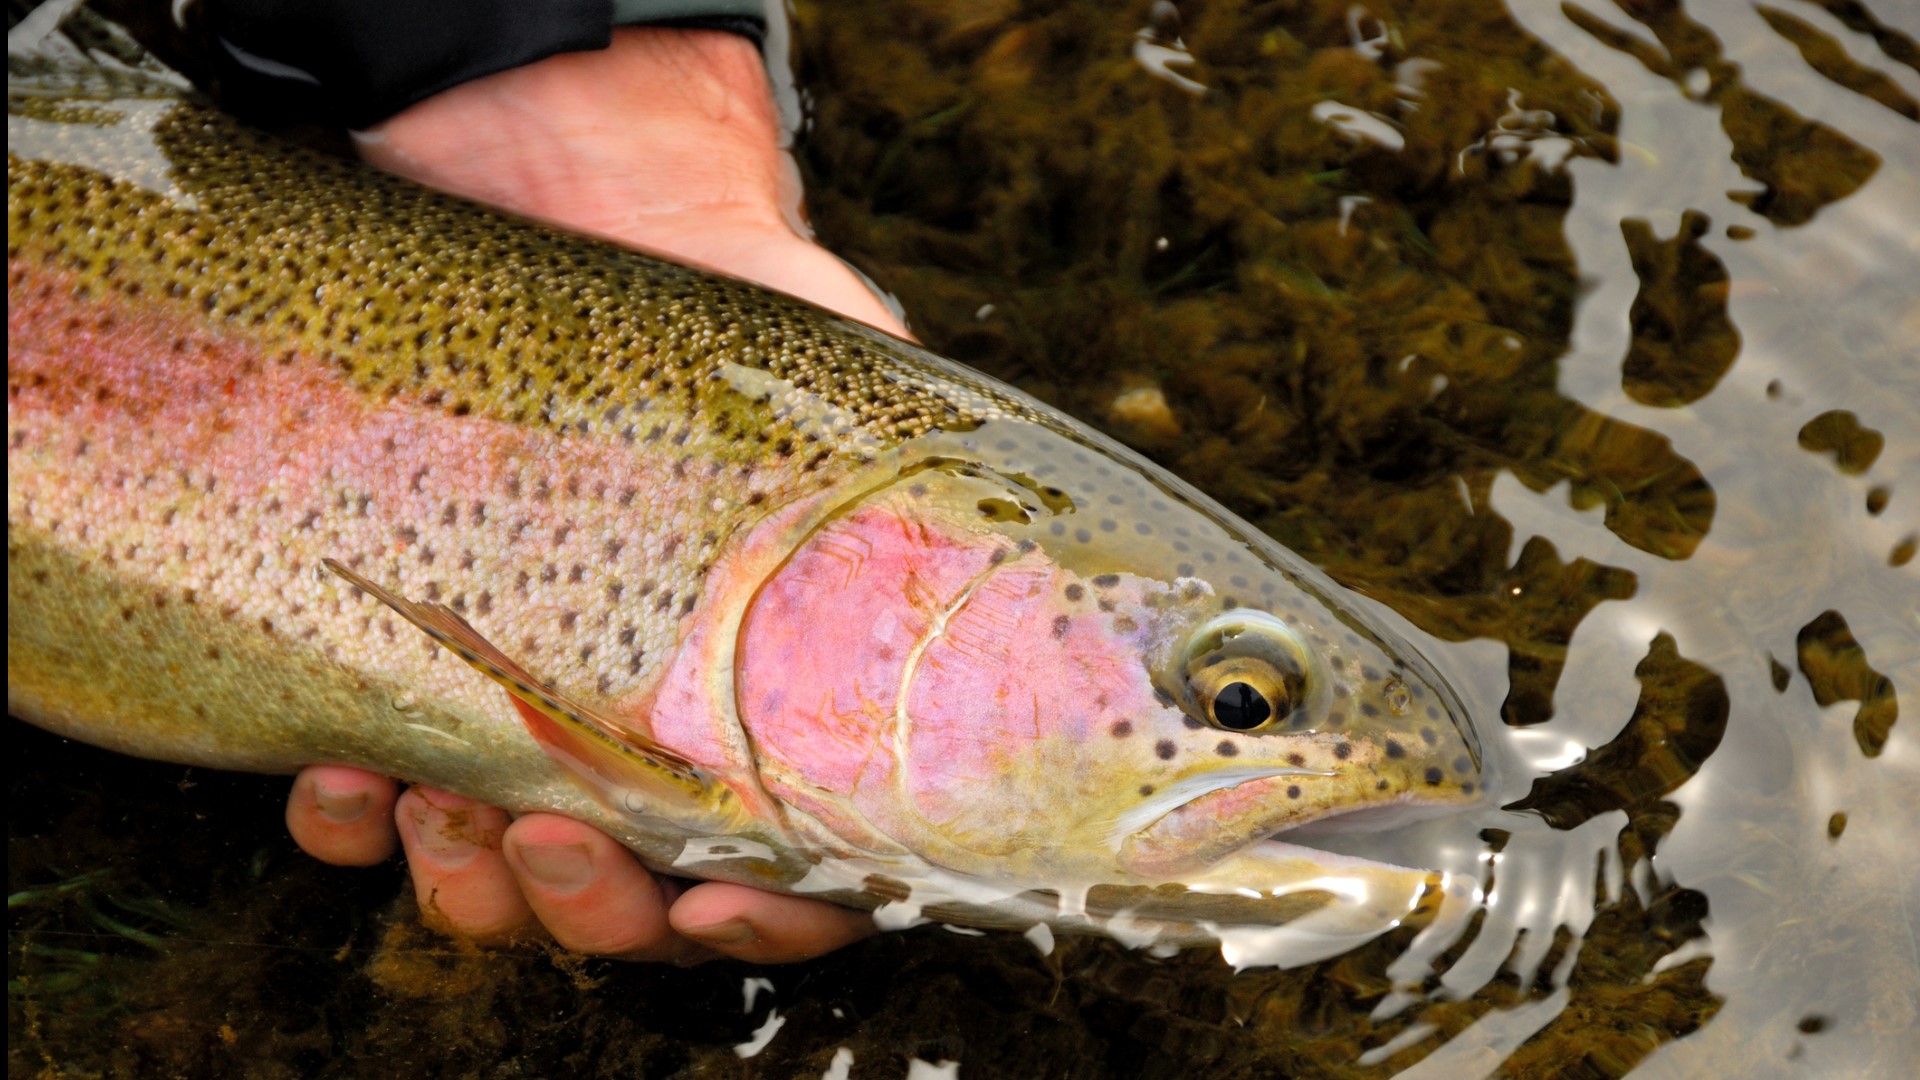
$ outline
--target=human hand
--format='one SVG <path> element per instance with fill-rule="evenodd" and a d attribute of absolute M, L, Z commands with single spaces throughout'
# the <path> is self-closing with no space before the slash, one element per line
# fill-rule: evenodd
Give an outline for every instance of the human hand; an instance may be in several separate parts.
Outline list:
<path fill-rule="evenodd" d="M 751 42 L 713 30 L 619 29 L 607 51 L 563 55 L 454 87 L 355 137 L 370 163 L 426 184 L 531 217 L 762 283 L 903 336 L 905 327 L 848 267 L 802 234 L 797 173 L 783 150 L 762 63 Z M 723 954 L 759 963 L 793 961 L 825 953 L 873 932 L 869 916 L 829 904 L 723 883 L 690 883 L 652 876 L 621 844 L 585 824 L 548 813 L 520 817 L 435 788 L 415 787 L 403 793 L 392 779 L 345 766 L 313 766 L 297 777 L 287 808 L 288 829 L 302 849 L 330 864 L 372 866 L 402 847 L 427 921 L 451 933 L 488 944 L 512 940 L 543 928 L 563 947 L 589 954 L 691 963 Z"/>

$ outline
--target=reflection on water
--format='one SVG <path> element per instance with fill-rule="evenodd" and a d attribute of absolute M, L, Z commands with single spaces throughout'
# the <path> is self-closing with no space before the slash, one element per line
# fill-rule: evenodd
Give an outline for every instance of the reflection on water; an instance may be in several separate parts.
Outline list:
<path fill-rule="evenodd" d="M 670 971 L 457 950 L 418 929 L 392 875 L 329 871 L 292 856 L 272 817 L 277 784 L 125 764 L 29 735 L 44 773 L 10 783 L 10 1067 L 205 1072 L 268 1058 L 295 1072 L 349 1071 L 666 1073 L 734 1068 L 776 1011 L 783 1021 L 747 1061 L 774 1075 L 905 1075 L 911 1063 L 958 1062 L 959 1075 L 1161 1074 L 1474 1076 L 1894 1075 L 1920 1048 L 1920 861 L 1920 747 L 1899 706 L 1920 684 L 1920 367 L 1919 26 L 1892 0 L 1620 2 L 1333 2 L 1018 6 L 877 0 L 800 9 L 801 76 L 815 107 L 802 153 L 820 233 L 903 300 L 927 343 L 1111 429 L 1422 629 L 1473 707 L 1495 760 L 1493 800 L 1472 812 L 1375 835 L 1327 834 L 1322 843 L 1438 868 L 1474 886 L 1430 923 L 1301 970 L 1232 972 L 1204 951 L 1158 961 L 1103 941 L 1064 940 L 1045 958 L 1021 937 L 899 933 L 795 969 Z M 772 987 L 740 1007 L 745 977 Z"/>

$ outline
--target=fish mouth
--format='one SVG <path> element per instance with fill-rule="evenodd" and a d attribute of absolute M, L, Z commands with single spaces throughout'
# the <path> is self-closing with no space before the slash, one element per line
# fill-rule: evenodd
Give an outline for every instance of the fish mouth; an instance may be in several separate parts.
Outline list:
<path fill-rule="evenodd" d="M 1291 964 L 1304 962 L 1293 950 L 1305 946 L 1314 957 L 1335 955 L 1432 910 L 1431 899 L 1448 889 L 1446 876 L 1430 867 L 1412 866 L 1349 851 L 1328 850 L 1296 834 L 1311 824 L 1346 816 L 1347 807 L 1315 813 L 1283 810 L 1265 815 L 1251 814 L 1220 827 L 1208 856 L 1181 863 L 1171 860 L 1159 867 L 1135 864 L 1161 881 L 1182 885 L 1181 897 L 1204 894 L 1236 908 L 1212 916 L 1230 959 L 1250 948 L 1263 955 L 1276 948 Z M 1123 856 L 1152 855 L 1151 843 L 1177 835 L 1179 824 L 1197 822 L 1243 799 L 1254 803 L 1301 778 L 1280 773 L 1216 789 L 1185 802 L 1123 845 Z"/>

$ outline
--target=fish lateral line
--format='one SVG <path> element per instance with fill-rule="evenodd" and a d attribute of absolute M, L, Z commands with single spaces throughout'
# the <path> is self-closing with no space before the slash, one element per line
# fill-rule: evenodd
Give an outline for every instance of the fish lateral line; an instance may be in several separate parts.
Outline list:
<path fill-rule="evenodd" d="M 543 749 L 593 787 L 612 806 L 630 814 L 640 811 L 627 796 L 637 792 L 679 808 L 719 809 L 731 794 L 687 758 L 605 717 L 540 680 L 490 642 L 459 614 L 438 603 L 412 601 L 379 585 L 330 558 L 321 560 L 329 571 L 378 600 L 506 690 L 517 714 Z"/>

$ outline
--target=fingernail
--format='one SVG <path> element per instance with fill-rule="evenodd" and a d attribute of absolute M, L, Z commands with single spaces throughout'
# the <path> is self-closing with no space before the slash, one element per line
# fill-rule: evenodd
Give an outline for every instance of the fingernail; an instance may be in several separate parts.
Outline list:
<path fill-rule="evenodd" d="M 410 815 L 415 826 L 415 836 L 418 849 L 438 865 L 450 869 L 457 868 L 471 861 L 479 853 L 479 848 L 470 838 L 471 814 L 465 810 L 447 811 L 423 797 L 416 801 Z"/>
<path fill-rule="evenodd" d="M 586 886 L 593 877 L 592 857 L 583 845 L 523 845 L 518 850 L 519 859 L 529 874 L 542 885 L 558 890 L 569 892 L 576 891 Z"/>
<path fill-rule="evenodd" d="M 685 936 L 710 945 L 735 947 L 752 944 L 759 940 L 757 932 L 747 923 L 738 919 L 724 921 L 710 926 L 702 927 L 682 928 L 681 933 Z"/>
<path fill-rule="evenodd" d="M 359 819 L 367 812 L 371 800 L 366 792 L 346 792 L 331 790 L 322 784 L 316 784 L 313 791 L 314 806 L 322 816 L 332 822 L 340 824 L 350 823 Z"/>

